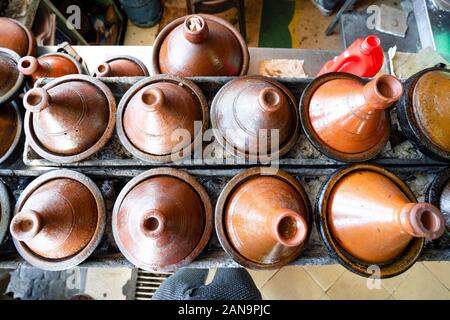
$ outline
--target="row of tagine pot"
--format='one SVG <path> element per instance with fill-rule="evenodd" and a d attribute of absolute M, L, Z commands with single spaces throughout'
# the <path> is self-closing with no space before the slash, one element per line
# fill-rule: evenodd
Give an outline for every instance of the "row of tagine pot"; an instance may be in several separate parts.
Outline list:
<path fill-rule="evenodd" d="M 271 269 L 278 268 L 300 258 L 310 236 L 313 218 L 311 205 L 304 189 L 297 179 L 282 170 L 272 171 L 268 168 L 256 167 L 240 173 L 227 183 L 216 202 L 215 211 L 206 190 L 194 177 L 183 171 L 169 168 L 152 169 L 137 176 L 127 183 L 116 199 L 112 214 L 112 229 L 115 241 L 122 254 L 137 267 L 149 270 L 172 270 L 190 263 L 201 253 L 208 243 L 214 224 L 218 238 L 224 250 L 240 265 L 254 269 Z M 315 219 L 319 233 L 331 256 L 349 269 L 361 275 L 369 276 L 374 265 L 380 267 L 381 277 L 391 277 L 408 269 L 419 258 L 426 239 L 437 239 L 445 232 L 445 223 L 442 212 L 449 216 L 450 170 L 437 177 L 429 192 L 430 201 L 437 201 L 440 208 L 428 203 L 419 203 L 407 185 L 394 174 L 380 167 L 368 164 L 355 164 L 339 170 L 326 181 L 318 195 L 315 210 Z M 37 267 L 49 270 L 62 270 L 78 265 L 92 253 L 102 238 L 107 218 L 104 201 L 100 190 L 90 178 L 78 172 L 64 169 L 52 171 L 40 176 L 28 185 L 18 199 L 12 220 L 9 225 L 9 198 L 4 186 L 0 184 L 1 217 L 0 222 L 1 240 L 9 226 L 16 248 L 25 260 Z"/>
<path fill-rule="evenodd" d="M 368 82 L 347 73 L 328 73 L 312 80 L 301 95 L 299 107 L 295 98 L 286 87 L 273 79 L 259 76 L 247 76 L 231 79 L 216 94 L 209 108 L 206 98 L 200 89 L 193 81 L 176 76 L 162 75 L 144 78 L 131 87 L 121 98 L 118 106 L 111 90 L 99 79 L 83 75 L 68 75 L 53 80 L 42 87 L 35 87 L 25 94 L 23 101 L 26 112 L 24 124 L 26 136 L 32 148 L 42 157 L 57 163 L 69 163 L 86 159 L 104 147 L 116 128 L 120 141 L 127 150 L 137 158 L 145 161 L 172 162 L 192 155 L 194 146 L 201 145 L 204 131 L 211 126 L 217 141 L 232 154 L 239 157 L 256 159 L 262 155 L 271 159 L 283 156 L 297 142 L 302 128 L 306 136 L 315 148 L 330 158 L 345 162 L 359 162 L 371 159 L 381 152 L 389 139 L 391 124 L 389 107 L 401 98 L 402 102 L 397 104 L 398 117 L 403 132 L 422 152 L 438 160 L 450 161 L 450 132 L 447 127 L 450 117 L 450 69 L 432 68 L 421 72 L 406 81 L 406 90 L 399 80 L 389 75 L 382 75 Z M 190 136 L 181 142 L 173 137 L 174 132 L 181 129 Z M 277 144 L 273 143 L 272 129 L 276 131 Z"/>

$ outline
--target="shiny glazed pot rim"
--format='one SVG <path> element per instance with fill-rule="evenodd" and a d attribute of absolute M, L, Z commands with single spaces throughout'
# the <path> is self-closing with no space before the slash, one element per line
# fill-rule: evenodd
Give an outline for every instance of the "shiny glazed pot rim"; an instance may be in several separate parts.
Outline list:
<path fill-rule="evenodd" d="M 428 72 L 440 71 L 450 73 L 450 69 L 435 67 L 430 68 L 418 72 L 406 80 L 404 93 L 401 99 L 397 112 L 398 118 L 402 131 L 407 137 L 419 150 L 437 160 L 450 161 L 450 152 L 447 152 L 441 149 L 424 134 L 417 122 L 414 110 L 413 101 L 413 95 L 415 87 L 419 79 Z"/>
<path fill-rule="evenodd" d="M 8 233 L 8 231 L 11 215 L 11 205 L 9 195 L 7 190 L 4 184 L 0 180 L 0 246 Z"/>
<path fill-rule="evenodd" d="M 8 104 L 13 108 L 14 108 L 17 118 L 17 128 L 15 136 L 13 141 L 10 147 L 6 153 L 1 157 L 0 158 L 0 164 L 7 160 L 15 150 L 20 140 L 22 132 L 23 126 L 23 121 L 17 104 L 14 100 Z"/>
<path fill-rule="evenodd" d="M 170 168 L 155 168 L 144 172 L 135 177 L 126 184 L 117 197 L 112 212 L 112 230 L 115 241 L 119 249 L 126 259 L 139 268 L 150 271 L 173 271 L 192 262 L 204 249 L 208 243 L 212 233 L 213 227 L 213 208 L 208 193 L 200 183 L 192 176 L 186 172 L 181 170 Z M 163 268 L 152 265 L 144 264 L 130 255 L 120 239 L 119 232 L 117 228 L 117 217 L 123 202 L 128 194 L 138 185 L 146 180 L 160 176 L 166 176 L 178 179 L 186 183 L 191 186 L 200 198 L 204 206 L 205 218 L 205 224 L 203 234 L 196 246 L 187 256 L 177 263 L 169 265 Z"/>
<path fill-rule="evenodd" d="M 78 74 L 80 75 L 68 75 L 57 78 L 48 83 L 43 86 L 44 89 L 48 90 L 63 83 L 73 81 L 83 81 L 96 86 L 100 90 L 101 90 L 108 102 L 109 112 L 109 117 L 107 126 L 103 134 L 96 143 L 86 150 L 78 154 L 67 156 L 57 154 L 50 151 L 40 143 L 34 132 L 33 125 L 33 113 L 27 110 L 25 114 L 24 124 L 27 141 L 35 152 L 42 157 L 52 162 L 59 163 L 72 163 L 86 159 L 100 150 L 106 145 L 114 132 L 116 117 L 116 101 L 111 91 L 108 86 L 99 80 L 86 75 Z"/>
<path fill-rule="evenodd" d="M 14 97 L 18 92 L 22 86 L 24 82 L 25 78 L 23 74 L 17 70 L 18 72 L 18 77 L 15 84 L 14 85 L 7 93 L 0 97 L 0 104 L 2 104 L 7 101 Z M 1 56 L 5 56 L 6 58 L 14 60 L 18 70 L 18 65 L 19 61 L 21 58 L 17 53 L 9 49 L 0 47 L 0 54 Z"/>
<path fill-rule="evenodd" d="M 42 257 L 31 251 L 26 244 L 13 238 L 14 245 L 21 256 L 29 263 L 34 266 L 44 270 L 57 271 L 69 269 L 78 265 L 89 257 L 93 252 L 101 241 L 106 225 L 106 209 L 103 197 L 101 192 L 97 185 L 87 176 L 76 171 L 65 169 L 50 171 L 40 176 L 31 182 L 24 190 L 17 201 L 14 212 L 14 215 L 18 214 L 27 200 L 39 187 L 52 180 L 65 178 L 73 180 L 83 184 L 92 194 L 96 202 L 98 215 L 97 224 L 93 237 L 85 247 L 78 254 L 62 259 L 57 259 L 53 260 Z"/>
<path fill-rule="evenodd" d="M 213 15 L 205 14 L 194 14 L 194 15 L 202 17 L 206 20 L 211 20 L 218 23 L 222 25 L 231 31 L 240 45 L 242 57 L 242 66 L 240 71 L 239 76 L 243 76 L 246 75 L 249 67 L 249 59 L 250 59 L 247 45 L 245 40 L 240 33 L 231 24 L 224 20 Z M 159 53 L 161 46 L 163 42 L 166 38 L 172 31 L 174 29 L 180 25 L 184 24 L 185 18 L 190 15 L 187 15 L 176 19 L 171 22 L 164 27 L 157 36 L 153 45 L 152 62 L 153 74 L 161 74 L 159 66 Z"/>
<path fill-rule="evenodd" d="M 363 84 L 367 82 L 361 78 L 351 74 L 340 72 L 330 72 L 315 78 L 305 88 L 300 99 L 299 110 L 300 108 L 300 118 L 305 135 L 311 144 L 320 152 L 329 158 L 342 162 L 350 163 L 367 161 L 378 155 L 384 148 L 390 137 L 390 126 L 381 140 L 370 149 L 360 153 L 347 153 L 336 150 L 326 145 L 315 131 L 310 120 L 309 109 L 310 101 L 313 95 L 318 88 L 325 83 L 332 80 L 341 79 L 353 80 Z M 385 112 L 387 116 L 387 120 L 390 125 L 391 122 L 389 109 L 383 112 Z"/>
<path fill-rule="evenodd" d="M 280 169 L 275 169 L 263 167 L 254 167 L 243 171 L 231 179 L 225 186 L 221 192 L 217 201 L 215 209 L 215 226 L 218 239 L 222 247 L 228 255 L 232 257 L 234 261 L 243 267 L 257 270 L 278 269 L 286 264 L 282 261 L 277 263 L 269 264 L 258 263 L 247 258 L 240 254 L 234 247 L 228 237 L 228 234 L 224 223 L 226 207 L 228 203 L 228 199 L 241 184 L 255 177 L 264 176 L 277 178 L 291 185 L 301 197 L 305 205 L 307 223 L 311 225 L 312 215 L 312 208 L 308 197 L 302 185 L 292 176 Z M 308 233 L 305 239 L 304 244 L 306 245 L 309 239 L 311 231 L 310 227 Z M 304 245 L 298 248 L 297 257 L 304 248 Z"/>
<path fill-rule="evenodd" d="M 147 68 L 143 62 L 137 58 L 133 56 L 127 55 L 115 55 L 117 56 L 112 56 L 108 58 L 101 62 L 102 63 L 109 63 L 118 60 L 128 60 L 136 64 L 141 68 L 144 73 L 145 78 L 146 77 L 150 76 L 149 72 Z M 93 77 L 98 77 L 96 74 L 95 70 L 92 74 Z"/>
<path fill-rule="evenodd" d="M 192 81 L 181 77 L 162 74 L 143 79 L 135 84 L 124 94 L 119 103 L 117 111 L 116 126 L 117 133 L 122 144 L 132 155 L 144 161 L 151 162 L 156 162 L 163 163 L 172 162 L 174 153 L 162 155 L 151 154 L 143 151 L 136 147 L 130 140 L 126 134 L 124 127 L 123 119 L 124 113 L 128 104 L 135 94 L 145 87 L 149 85 L 162 82 L 166 82 L 181 85 L 189 90 L 195 95 L 202 110 L 202 130 L 195 136 L 190 144 L 181 150 L 186 157 L 189 155 L 186 151 L 193 148 L 194 145 L 202 144 L 203 134 L 209 125 L 209 114 L 207 101 L 201 89 Z"/>
<path fill-rule="evenodd" d="M 326 247 L 332 258 L 336 259 L 347 269 L 357 274 L 365 277 L 369 277 L 373 275 L 375 270 L 371 270 L 371 266 L 375 264 L 364 262 L 351 255 L 342 248 L 331 233 L 328 222 L 328 200 L 338 182 L 348 174 L 359 171 L 370 171 L 381 174 L 394 182 L 409 199 L 412 202 L 417 202 L 415 195 L 410 189 L 407 184 L 393 173 L 381 167 L 369 164 L 353 164 L 338 170 L 322 185 L 316 200 L 315 219 L 319 235 Z M 389 278 L 402 273 L 411 267 L 419 257 L 422 251 L 425 242 L 425 238 L 413 238 L 401 256 L 392 261 L 382 264 L 376 264 L 380 268 L 380 272 L 379 276 L 382 278 Z"/>
<path fill-rule="evenodd" d="M 214 116 L 216 108 L 216 102 L 221 93 L 231 85 L 233 80 L 257 80 L 264 81 L 275 86 L 284 93 L 293 111 L 296 115 L 296 119 L 295 128 L 289 140 L 284 145 L 280 146 L 278 151 L 266 156 L 269 161 L 276 160 L 287 153 L 292 148 L 299 138 L 301 129 L 301 124 L 299 119 L 299 115 L 295 98 L 291 92 L 283 85 L 274 79 L 267 77 L 256 75 L 248 75 L 250 76 L 234 77 L 229 81 L 223 85 L 215 95 L 211 104 L 210 117 L 211 125 L 214 130 L 213 132 L 216 140 L 222 148 L 232 154 L 245 159 L 248 159 L 255 156 L 246 153 L 236 148 L 230 143 L 228 143 L 218 127 L 218 125 Z M 261 158 L 257 155 L 258 160 Z"/>

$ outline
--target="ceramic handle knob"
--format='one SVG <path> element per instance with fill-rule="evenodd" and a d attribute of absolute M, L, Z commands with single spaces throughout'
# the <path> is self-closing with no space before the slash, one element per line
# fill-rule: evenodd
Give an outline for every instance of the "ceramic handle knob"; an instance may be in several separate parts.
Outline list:
<path fill-rule="evenodd" d="M 276 111 L 280 109 L 284 103 L 284 95 L 276 89 L 272 87 L 267 87 L 262 90 L 261 91 L 258 96 L 258 101 L 261 108 L 264 112 L 272 112 Z"/>
<path fill-rule="evenodd" d="M 189 16 L 185 19 L 184 26 L 184 34 L 187 40 L 193 43 L 200 43 L 206 40 L 209 34 L 209 30 L 207 25 L 204 19 L 201 16 L 193 15 Z"/>
<path fill-rule="evenodd" d="M 166 226 L 166 220 L 164 214 L 158 210 L 151 210 L 143 214 L 140 222 L 139 229 L 142 234 L 146 237 L 152 238 L 156 238 L 161 235 L 164 230 Z"/>
<path fill-rule="evenodd" d="M 97 68 L 97 72 L 96 72 L 98 77 L 108 77 L 111 73 L 111 68 L 109 64 L 105 62 L 103 63 L 101 63 Z"/>
<path fill-rule="evenodd" d="M 49 106 L 51 100 L 50 96 L 46 90 L 42 88 L 33 88 L 25 94 L 23 101 L 24 107 L 29 111 L 35 113 L 35 112 L 39 112 L 43 110 Z"/>
<path fill-rule="evenodd" d="M 280 209 L 276 214 L 274 220 L 271 225 L 272 225 L 272 232 L 275 236 L 276 240 L 283 245 L 289 247 L 295 247 L 301 245 L 306 239 L 308 232 L 308 227 L 307 223 L 303 217 L 296 212 L 292 210 L 288 209 Z"/>
<path fill-rule="evenodd" d="M 26 56 L 22 58 L 19 61 L 18 67 L 20 72 L 25 75 L 30 76 L 38 71 L 39 67 L 40 67 L 38 59 L 32 56 Z"/>
<path fill-rule="evenodd" d="M 444 232 L 445 226 L 444 217 L 438 208 L 428 203 L 408 203 L 401 210 L 401 221 L 407 232 L 416 237 L 422 237 L 434 240 L 442 236 Z"/>
<path fill-rule="evenodd" d="M 148 111 L 156 111 L 162 108 L 164 104 L 165 99 L 163 91 L 159 88 L 155 87 L 151 88 L 149 88 L 142 91 L 141 98 L 141 102 L 143 107 Z"/>
<path fill-rule="evenodd" d="M 390 75 L 383 75 L 366 84 L 363 89 L 363 94 L 368 104 L 372 107 L 376 109 L 387 109 L 402 96 L 404 89 L 402 84 L 400 80 Z"/>
<path fill-rule="evenodd" d="M 42 220 L 40 216 L 36 211 L 30 210 L 25 209 L 17 214 L 12 220 L 10 227 L 10 231 L 12 235 L 16 240 L 21 241 L 28 241 L 32 239 L 39 233 L 42 228 Z"/>

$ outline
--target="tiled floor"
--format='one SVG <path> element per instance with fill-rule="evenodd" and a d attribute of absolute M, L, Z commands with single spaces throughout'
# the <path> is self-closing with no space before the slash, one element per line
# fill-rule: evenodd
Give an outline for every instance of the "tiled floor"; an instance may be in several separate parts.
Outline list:
<path fill-rule="evenodd" d="M 361 277 L 350 272 L 339 265 L 292 267 L 285 267 L 276 271 L 249 271 L 265 299 L 384 299 L 439 299 L 446 300 L 450 299 L 450 262 L 418 262 L 412 268 L 403 274 L 393 278 L 378 281 Z"/>

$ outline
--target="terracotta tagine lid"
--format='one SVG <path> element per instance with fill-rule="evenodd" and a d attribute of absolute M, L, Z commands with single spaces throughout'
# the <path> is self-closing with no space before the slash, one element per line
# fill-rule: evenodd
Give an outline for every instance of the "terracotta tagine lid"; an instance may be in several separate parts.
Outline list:
<path fill-rule="evenodd" d="M 83 72 L 80 64 L 73 58 L 69 55 L 64 53 L 49 53 L 36 58 L 32 56 L 24 56 L 19 62 L 19 68 L 20 72 L 27 76 L 30 76 L 32 84 L 39 78 L 56 78 L 67 75 L 74 74 L 82 74 Z"/>
<path fill-rule="evenodd" d="M 149 76 L 149 73 L 145 65 L 138 59 L 134 57 L 125 55 L 116 56 L 109 58 L 97 66 L 94 76 L 99 77 L 132 77 Z"/>
<path fill-rule="evenodd" d="M 17 202 L 14 216 L 11 222 L 10 231 L 13 237 L 15 246 L 23 258 L 31 264 L 39 268 L 47 270 L 63 270 L 76 266 L 87 258 L 94 250 L 100 241 L 105 227 L 105 205 L 100 191 L 93 181 L 81 173 L 69 170 L 55 170 L 42 175 L 32 182 L 23 192 Z"/>
<path fill-rule="evenodd" d="M 9 102 L 11 103 L 6 103 L 0 106 L 0 164 L 6 160 L 12 153 L 16 147 L 20 139 L 21 134 L 22 130 L 22 120 L 16 102 Z"/>
<path fill-rule="evenodd" d="M 68 163 L 82 160 L 90 156 L 102 148 L 108 141 L 113 133 L 116 113 L 116 104 L 113 94 L 107 86 L 94 78 L 83 75 L 67 75 L 50 82 L 41 88 L 34 88 L 27 92 L 24 98 L 24 106 L 27 110 L 25 117 L 25 131 L 28 141 L 33 149 L 41 156 L 51 161 Z"/>
<path fill-rule="evenodd" d="M 219 197 L 216 207 L 216 232 L 225 251 L 237 262 L 245 267 L 255 269 L 275 269 L 287 264 L 297 258 L 308 240 L 311 231 L 310 204 L 303 187 L 299 184 L 297 180 L 284 171 L 258 167 L 247 170 L 236 176 L 226 185 Z"/>
<path fill-rule="evenodd" d="M 440 209 L 444 217 L 445 222 L 449 237 L 450 235 L 450 169 L 446 169 L 437 175 L 431 184 L 427 192 L 426 201 L 431 203 Z"/>
<path fill-rule="evenodd" d="M 12 99 L 19 91 L 22 88 L 24 80 L 24 76 L 19 72 L 18 67 L 18 62 L 20 58 L 15 52 L 4 48 L 0 48 L 0 79 L 3 81 L 0 81 L 0 104 Z"/>
<path fill-rule="evenodd" d="M 16 52 L 21 57 L 29 55 L 34 56 L 36 53 L 36 41 L 34 36 L 30 30 L 18 21 L 10 18 L 4 17 L 0 17 L 0 47 L 7 48 Z"/>
<path fill-rule="evenodd" d="M 211 121 L 215 136 L 217 141 L 232 154 L 247 158 L 256 157 L 260 159 L 264 157 L 273 158 L 284 155 L 294 145 L 298 138 L 300 130 L 300 123 L 295 99 L 288 89 L 274 80 L 259 76 L 247 76 L 231 80 L 223 86 L 216 95 L 211 106 Z"/>
<path fill-rule="evenodd" d="M 182 171 L 169 168 L 160 168 L 150 170 L 139 175 L 130 181 L 119 194 L 113 210 L 112 225 L 115 240 L 120 250 L 128 260 L 138 267 L 147 270 L 174 270 L 189 263 L 197 257 L 206 246 L 212 231 L 212 206 L 208 195 L 203 187 L 190 175 Z"/>
<path fill-rule="evenodd" d="M 317 78 L 310 83 L 302 95 L 301 102 L 301 119 L 308 139 L 316 148 L 327 156 L 339 161 L 352 162 L 369 160 L 381 152 L 388 141 L 390 134 L 390 118 L 388 108 L 400 98 L 403 92 L 403 84 L 396 78 L 389 75 L 382 75 L 365 84 L 361 78 L 345 73 L 329 73 Z"/>
<path fill-rule="evenodd" d="M 447 126 L 450 122 L 450 70 L 434 68 L 423 70 L 406 81 L 406 92 L 402 100 L 402 105 L 398 109 L 399 121 L 403 131 L 406 135 L 421 151 L 430 156 L 438 159 L 450 161 L 450 131 Z"/>
<path fill-rule="evenodd" d="M 5 238 L 7 234 L 9 224 L 10 220 L 11 208 L 10 200 L 8 192 L 4 184 L 0 180 L 0 245 L 1 245 Z"/>
<path fill-rule="evenodd" d="M 168 24 L 158 35 L 155 41 L 153 52 L 153 67 L 156 74 L 162 73 L 188 77 L 193 76 L 241 76 L 246 74 L 249 66 L 249 55 L 246 43 L 238 31 L 230 24 L 224 20 L 215 16 L 203 14 L 197 14 L 179 18 Z"/>
<path fill-rule="evenodd" d="M 438 208 L 428 203 L 418 203 L 408 186 L 393 174 L 383 168 L 371 165 L 359 164 L 342 169 L 332 176 L 322 189 L 318 203 L 318 211 L 320 226 L 320 232 L 332 254 L 338 258 L 346 267 L 357 273 L 367 276 L 371 275 L 369 266 L 374 265 L 380 267 L 381 277 L 390 277 L 405 271 L 414 263 L 420 254 L 425 239 L 435 239 L 441 237 L 444 231 L 444 219 Z"/>
<path fill-rule="evenodd" d="M 138 158 L 145 161 L 172 162 L 188 156 L 192 153 L 192 147 L 202 141 L 202 134 L 209 125 L 208 116 L 208 108 L 206 100 L 200 89 L 192 81 L 174 76 L 159 75 L 154 77 L 141 80 L 128 90 L 119 103 L 117 122 L 117 130 L 120 139 L 125 148 Z M 188 134 L 187 139 L 181 141 L 173 136 L 177 131 Z"/>

